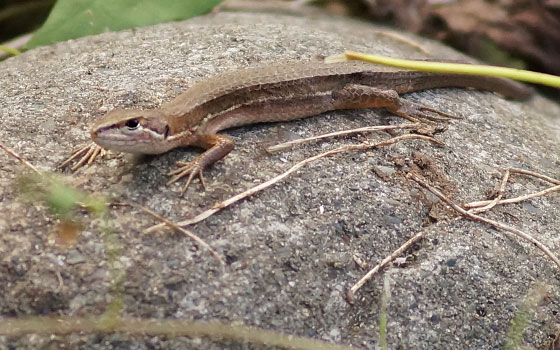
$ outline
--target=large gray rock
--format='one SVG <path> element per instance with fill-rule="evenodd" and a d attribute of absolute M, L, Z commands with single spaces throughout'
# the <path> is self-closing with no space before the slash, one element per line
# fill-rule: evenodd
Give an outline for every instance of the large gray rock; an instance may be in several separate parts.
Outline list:
<path fill-rule="evenodd" d="M 445 148 L 421 141 L 410 141 L 372 152 L 349 153 L 317 161 L 280 183 L 190 228 L 226 257 L 228 265 L 223 272 L 205 250 L 195 248 L 192 241 L 178 234 L 147 234 L 142 231 L 156 222 L 142 212 L 128 208 L 113 209 L 112 216 L 122 248 L 119 261 L 126 273 L 124 285 L 124 315 L 132 317 L 194 319 L 233 322 L 369 349 L 379 348 L 379 319 L 384 280 L 390 287 L 387 334 L 389 349 L 487 349 L 503 347 L 510 321 L 536 282 L 549 286 L 548 298 L 540 302 L 524 332 L 523 345 L 543 349 L 554 333 L 558 324 L 559 270 L 535 247 L 480 223 L 470 221 L 441 210 L 435 199 L 403 175 L 415 160 L 429 163 L 423 171 L 458 202 L 479 200 L 499 183 L 497 168 L 515 166 L 557 177 L 559 167 L 559 106 L 537 95 L 527 102 L 510 102 L 491 93 L 441 88 L 408 96 L 422 103 L 465 118 L 454 122 L 438 138 L 446 143 Z M 345 19 L 221 13 L 188 21 L 101 35 L 36 49 L 0 64 L 0 140 L 43 171 L 50 172 L 78 146 L 88 142 L 88 124 L 115 107 L 153 108 L 175 97 L 197 81 L 218 72 L 287 60 L 303 60 L 316 53 L 333 54 L 349 49 L 407 58 L 425 58 L 417 49 L 377 32 L 386 29 Z M 398 118 L 380 110 L 335 111 L 296 122 L 248 126 L 226 132 L 235 139 L 236 150 L 205 172 L 209 187 L 204 193 L 196 181 L 183 199 L 178 194 L 181 184 L 168 187 L 166 174 L 177 160 L 189 160 L 199 152 L 195 149 L 175 150 L 164 155 L 141 159 L 115 154 L 73 174 L 67 173 L 66 181 L 86 191 L 104 194 L 143 205 L 175 221 L 188 218 L 217 202 L 282 172 L 295 162 L 342 144 L 361 142 L 361 135 L 306 145 L 269 156 L 263 149 L 266 144 L 360 126 L 402 122 Z M 92 316 L 102 314 L 111 298 L 110 278 L 101 231 L 89 215 L 81 218 L 86 224 L 74 248 L 59 247 L 53 238 L 55 223 L 44 207 L 19 201 L 13 181 L 25 168 L 5 153 L 0 153 L 0 315 L 4 317 L 36 315 Z M 208 340 L 150 338 L 87 334 L 52 338 L 47 336 L 11 338 L 0 337 L 0 348 L 44 346 L 69 342 L 84 348 L 222 348 L 229 345 Z M 555 194 L 520 204 L 496 208 L 486 216 L 526 230 L 557 252 L 560 198 Z M 371 267 L 422 229 L 429 235 L 407 255 L 414 258 L 404 266 L 385 269 L 359 292 L 353 307 L 344 300 L 346 290 L 368 270 L 355 263 L 359 259 Z M 431 58 L 461 59 L 457 53 L 436 43 L 412 37 L 432 53 Z M 528 192 L 543 184 L 519 178 L 506 194 L 512 196 Z M 389 137 L 385 134 L 371 134 L 373 141 Z M 436 223 L 428 215 L 440 216 Z"/>

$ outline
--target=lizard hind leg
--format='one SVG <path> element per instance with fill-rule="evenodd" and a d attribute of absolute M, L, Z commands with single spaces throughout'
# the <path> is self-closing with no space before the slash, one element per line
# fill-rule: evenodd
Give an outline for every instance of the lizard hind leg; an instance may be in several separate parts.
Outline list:
<path fill-rule="evenodd" d="M 332 93 L 334 109 L 382 108 L 385 108 L 391 112 L 413 122 L 424 122 L 430 124 L 434 121 L 448 121 L 451 119 L 460 119 L 457 117 L 426 106 L 401 98 L 395 90 L 387 89 L 382 89 L 365 85 L 352 84 L 348 84 L 343 88 Z"/>

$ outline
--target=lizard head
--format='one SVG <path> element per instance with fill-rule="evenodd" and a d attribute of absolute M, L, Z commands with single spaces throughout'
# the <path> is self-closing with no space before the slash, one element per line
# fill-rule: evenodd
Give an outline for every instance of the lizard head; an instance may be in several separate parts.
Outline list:
<path fill-rule="evenodd" d="M 165 114 L 161 110 L 155 109 L 153 110 L 113 110 L 108 113 L 93 125 L 90 131 L 91 137 L 94 142 L 106 149 L 130 153 L 143 154 L 157 154 L 165 152 L 174 147 L 173 143 L 167 140 L 170 131 L 168 122 Z"/>

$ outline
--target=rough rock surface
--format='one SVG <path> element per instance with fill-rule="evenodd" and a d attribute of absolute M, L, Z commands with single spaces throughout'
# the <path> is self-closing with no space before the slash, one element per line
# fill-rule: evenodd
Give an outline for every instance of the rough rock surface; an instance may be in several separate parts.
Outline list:
<path fill-rule="evenodd" d="M 457 217 L 404 174 L 415 167 L 458 202 L 481 200 L 500 182 L 498 168 L 519 167 L 558 177 L 560 166 L 560 107 L 538 96 L 524 102 L 505 101 L 492 93 L 441 88 L 406 96 L 425 104 L 463 117 L 437 137 L 447 145 L 443 147 L 420 141 L 406 141 L 384 149 L 333 156 L 308 165 L 282 182 L 190 228 L 226 258 L 229 265 L 222 271 L 213 258 L 183 235 L 167 233 L 147 234 L 142 231 L 156 222 L 140 211 L 126 207 L 111 210 L 111 218 L 122 247 L 117 265 L 125 272 L 123 316 L 232 322 L 368 349 L 379 348 L 379 320 L 384 282 L 391 289 L 386 310 L 389 349 L 495 349 L 505 345 L 507 328 L 523 301 L 538 282 L 548 288 L 548 294 L 531 313 L 521 344 L 542 350 L 558 328 L 559 270 L 537 248 L 483 224 Z M 344 19 L 220 13 L 182 22 L 100 35 L 33 50 L 0 64 L 0 141 L 42 170 L 50 172 L 78 146 L 88 142 L 87 125 L 113 108 L 152 108 L 168 101 L 200 79 L 222 71 L 286 60 L 304 60 L 316 53 L 333 54 L 350 49 L 401 57 L 424 58 L 417 49 L 380 33 L 384 28 Z M 181 185 L 166 186 L 167 174 L 177 160 L 187 160 L 199 153 L 196 149 L 175 150 L 163 155 L 139 159 L 117 153 L 73 174 L 65 172 L 65 181 L 83 190 L 141 204 L 174 221 L 188 218 L 217 202 L 278 174 L 295 162 L 340 145 L 387 138 L 388 134 L 357 135 L 306 145 L 269 156 L 263 148 L 267 144 L 361 126 L 403 122 L 398 118 L 380 110 L 335 111 L 296 122 L 255 125 L 229 130 L 237 149 L 204 173 L 209 186 L 204 193 L 196 181 L 183 199 L 178 194 Z M 101 236 L 99 221 L 84 213 L 77 214 L 85 226 L 72 247 L 56 244 L 56 221 L 42 204 L 21 202 L 14 181 L 26 169 L 13 158 L 0 151 L 0 317 L 102 315 L 112 297 L 106 245 Z M 76 334 L 69 336 L 42 336 L 0 337 L 0 348 L 79 348 L 194 349 L 247 348 L 234 342 L 202 339 Z M 556 193 L 519 204 L 498 207 L 484 215 L 527 231 L 556 251 L 560 248 L 558 236 L 560 197 Z M 407 263 L 384 270 L 360 291 L 353 306 L 344 301 L 345 291 L 373 266 L 416 233 L 425 229 L 427 237 L 406 253 Z M 512 197 L 544 187 L 538 180 L 517 177 L 505 194 Z M 460 55 L 436 43 L 412 37 L 431 52 L 431 58 L 461 59 Z"/>

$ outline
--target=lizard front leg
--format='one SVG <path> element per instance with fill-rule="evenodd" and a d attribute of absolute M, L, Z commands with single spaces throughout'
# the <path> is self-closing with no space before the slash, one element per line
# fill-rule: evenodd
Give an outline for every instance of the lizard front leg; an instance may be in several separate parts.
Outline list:
<path fill-rule="evenodd" d="M 216 134 L 205 134 L 199 136 L 196 142 L 188 144 L 206 149 L 206 151 L 198 156 L 193 160 L 189 162 L 176 162 L 181 167 L 172 171 L 167 175 L 173 175 L 173 177 L 168 181 L 167 186 L 188 175 L 187 180 L 181 191 L 182 196 L 187 189 L 195 175 L 199 175 L 202 186 L 204 186 L 204 179 L 202 173 L 205 168 L 222 158 L 232 151 L 234 147 L 234 143 L 232 139 L 224 135 Z"/>
<path fill-rule="evenodd" d="M 431 123 L 431 121 L 449 121 L 449 119 L 460 119 L 457 117 L 418 103 L 413 102 L 400 97 L 395 90 L 389 90 L 381 89 L 365 85 L 349 84 L 339 90 L 333 91 L 332 95 L 334 102 L 333 109 L 352 109 L 381 107 L 385 108 L 393 113 L 413 122 L 420 122 Z"/>

